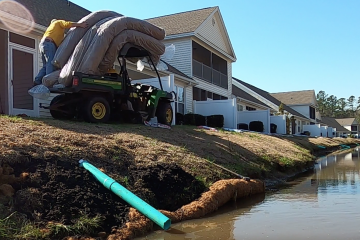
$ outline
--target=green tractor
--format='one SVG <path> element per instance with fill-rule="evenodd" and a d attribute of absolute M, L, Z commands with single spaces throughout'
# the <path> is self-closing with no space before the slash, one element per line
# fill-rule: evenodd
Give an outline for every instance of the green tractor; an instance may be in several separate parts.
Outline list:
<path fill-rule="evenodd" d="M 72 86 L 60 88 L 51 88 L 49 92 L 60 94 L 53 98 L 53 99 L 48 107 L 40 106 L 42 108 L 49 109 L 52 117 L 56 119 L 70 119 L 77 118 L 82 119 L 88 122 L 99 123 L 104 123 L 109 121 L 113 115 L 129 114 L 129 111 L 140 115 L 143 121 L 148 121 L 157 116 L 157 121 L 162 124 L 171 125 L 173 118 L 173 110 L 171 104 L 176 96 L 174 92 L 164 92 L 159 74 L 148 52 L 144 49 L 138 46 L 128 43 L 119 51 L 118 60 L 120 67 L 120 73 L 109 73 L 102 76 L 85 74 L 78 72 L 73 72 L 73 77 Z M 126 64 L 126 59 L 137 58 L 142 58 L 147 57 L 157 75 L 161 89 L 155 87 L 150 85 L 140 84 L 132 84 L 127 71 Z"/>

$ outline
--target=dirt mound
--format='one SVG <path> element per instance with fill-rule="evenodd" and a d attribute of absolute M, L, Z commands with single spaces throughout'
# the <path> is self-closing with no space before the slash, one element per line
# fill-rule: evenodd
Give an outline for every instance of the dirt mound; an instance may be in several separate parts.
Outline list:
<path fill-rule="evenodd" d="M 199 181 L 190 174 L 186 172 L 179 166 L 174 163 L 157 163 L 157 164 L 145 166 L 133 166 L 129 168 L 130 180 L 133 184 L 133 188 L 132 191 L 140 197 L 140 196 L 148 201 L 150 205 L 158 209 L 165 209 L 171 211 L 173 211 L 190 202 L 198 198 L 206 189 L 203 182 Z"/>
<path fill-rule="evenodd" d="M 129 206 L 120 198 L 104 187 L 86 170 L 80 167 L 77 163 L 73 163 L 61 161 L 53 161 L 49 162 L 43 161 L 35 161 L 24 164 L 20 164 L 13 168 L 17 170 L 29 171 L 28 180 L 17 185 L 13 185 L 17 191 L 15 197 L 15 207 L 17 211 L 27 214 L 30 219 L 43 222 L 51 221 L 58 222 L 67 225 L 73 224 L 73 221 L 85 215 L 91 218 L 100 215 L 103 219 L 102 225 L 100 230 L 110 231 L 112 227 L 120 227 L 125 224 L 129 210 Z"/>
<path fill-rule="evenodd" d="M 10 183 L 15 192 L 13 203 L 13 210 L 25 215 L 41 228 L 49 229 L 49 223 L 60 223 L 67 226 L 78 226 L 79 220 L 85 216 L 89 219 L 101 217 L 100 226 L 93 229 L 92 233 L 105 232 L 109 234 L 120 231 L 124 227 L 128 226 L 130 205 L 107 189 L 94 178 L 90 172 L 79 166 L 78 162 L 65 161 L 58 159 L 42 160 L 32 159 L 27 161 L 12 163 L 2 168 L 2 172 L 7 171 L 16 181 Z M 109 174 L 113 173 L 118 177 L 117 181 L 155 208 L 173 211 L 195 200 L 207 189 L 203 183 L 174 163 L 159 163 L 134 166 L 133 163 L 121 164 L 106 162 L 99 162 L 95 165 Z"/>

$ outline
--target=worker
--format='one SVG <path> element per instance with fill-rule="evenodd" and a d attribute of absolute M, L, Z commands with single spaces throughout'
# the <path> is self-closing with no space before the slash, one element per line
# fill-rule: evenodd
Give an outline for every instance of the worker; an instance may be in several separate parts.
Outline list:
<path fill-rule="evenodd" d="M 43 36 L 39 44 L 39 50 L 41 55 L 43 66 L 40 70 L 38 74 L 35 78 L 34 85 L 38 85 L 42 83 L 42 78 L 46 75 L 54 71 L 55 71 L 55 67 L 51 63 L 54 57 L 56 50 L 62 42 L 64 38 L 65 29 L 69 29 L 73 27 L 80 27 L 85 28 L 88 26 L 88 22 L 78 23 L 69 21 L 53 19 L 50 24 Z"/>

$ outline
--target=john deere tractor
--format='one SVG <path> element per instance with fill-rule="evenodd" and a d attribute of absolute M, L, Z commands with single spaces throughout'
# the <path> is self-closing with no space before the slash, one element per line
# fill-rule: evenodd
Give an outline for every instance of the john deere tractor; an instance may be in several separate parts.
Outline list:
<path fill-rule="evenodd" d="M 175 93 L 164 91 L 162 85 L 159 74 L 148 52 L 144 48 L 127 43 L 120 51 L 117 59 L 120 66 L 120 73 L 109 73 L 101 76 L 85 74 L 80 72 L 73 72 L 72 86 L 60 88 L 51 88 L 50 92 L 60 94 L 53 98 L 53 99 L 48 107 L 39 106 L 49 110 L 53 118 L 58 119 L 69 119 L 78 118 L 83 119 L 88 122 L 103 123 L 108 122 L 113 115 L 129 114 L 129 112 L 137 113 L 141 115 L 143 120 L 147 121 L 154 117 L 157 117 L 158 122 L 167 125 L 171 125 L 173 118 L 173 110 L 170 103 L 174 101 Z M 127 71 L 126 63 L 126 59 L 145 58 L 151 63 L 159 79 L 160 89 L 150 85 L 142 84 L 132 84 Z"/>

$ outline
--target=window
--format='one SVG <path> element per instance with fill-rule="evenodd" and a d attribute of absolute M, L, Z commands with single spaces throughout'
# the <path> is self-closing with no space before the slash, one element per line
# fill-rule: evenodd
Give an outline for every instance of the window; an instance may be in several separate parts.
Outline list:
<path fill-rule="evenodd" d="M 207 101 L 208 99 L 217 100 L 225 100 L 229 98 L 213 93 L 214 92 L 212 92 L 201 89 L 194 87 L 193 88 L 193 100 L 200 101 Z"/>
<path fill-rule="evenodd" d="M 192 41 L 192 54 L 193 64 L 192 66 L 193 76 L 197 77 L 203 80 L 228 90 L 228 81 L 229 83 L 228 74 L 228 64 L 226 60 L 217 55 L 213 53 L 196 42 Z"/>
<path fill-rule="evenodd" d="M 184 97 L 185 99 L 184 93 L 184 89 L 185 88 L 176 86 L 176 92 L 177 96 L 175 104 L 175 108 L 176 113 L 180 113 L 184 114 L 185 110 L 185 102 Z"/>
<path fill-rule="evenodd" d="M 257 109 L 252 107 L 247 106 L 246 105 L 246 110 L 249 111 L 255 111 Z"/>
<path fill-rule="evenodd" d="M 237 111 L 243 111 L 243 106 L 239 104 L 237 104 Z"/>
<path fill-rule="evenodd" d="M 315 119 L 315 108 L 314 108 L 310 106 L 309 107 L 309 111 L 310 117 L 311 119 Z"/>
<path fill-rule="evenodd" d="M 193 100 L 200 101 L 201 101 L 201 89 L 194 87 L 193 88 Z"/>
<path fill-rule="evenodd" d="M 351 127 L 351 131 L 355 131 L 356 133 L 357 129 L 357 126 L 352 125 Z"/>

